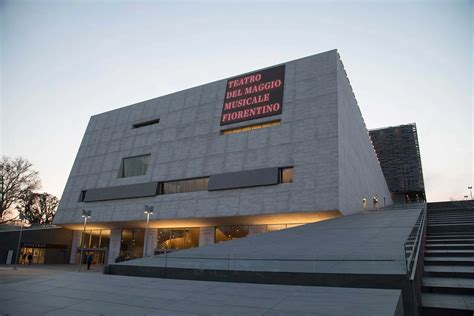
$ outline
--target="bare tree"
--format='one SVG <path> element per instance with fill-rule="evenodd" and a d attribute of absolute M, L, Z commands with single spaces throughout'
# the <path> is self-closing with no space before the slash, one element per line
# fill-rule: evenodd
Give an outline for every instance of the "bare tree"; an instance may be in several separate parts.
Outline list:
<path fill-rule="evenodd" d="M 17 204 L 16 210 L 31 224 L 51 224 L 58 206 L 59 202 L 58 198 L 50 194 L 46 193 L 36 193 L 29 191 L 22 194 Z"/>
<path fill-rule="evenodd" d="M 43 222 L 40 224 L 51 224 L 52 222 L 58 206 L 59 204 L 59 199 L 55 196 L 45 192 L 43 193 L 38 194 L 38 199 L 39 213 Z"/>
<path fill-rule="evenodd" d="M 2 182 L 2 195 L 0 213 L 0 223 L 9 221 L 5 217 L 11 210 L 15 209 L 15 205 L 19 202 L 20 197 L 27 193 L 40 188 L 40 180 L 37 171 L 32 168 L 32 163 L 26 159 L 21 157 L 12 158 L 3 156 L 0 162 L 0 175 Z"/>

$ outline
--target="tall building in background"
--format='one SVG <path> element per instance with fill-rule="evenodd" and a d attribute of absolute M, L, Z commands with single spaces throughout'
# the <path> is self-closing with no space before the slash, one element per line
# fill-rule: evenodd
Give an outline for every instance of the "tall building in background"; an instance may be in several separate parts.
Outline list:
<path fill-rule="evenodd" d="M 395 203 L 407 203 L 426 200 L 420 152 L 417 134 L 416 123 L 409 124 L 370 130 L 369 133 L 389 188 L 392 194 L 392 198 Z"/>

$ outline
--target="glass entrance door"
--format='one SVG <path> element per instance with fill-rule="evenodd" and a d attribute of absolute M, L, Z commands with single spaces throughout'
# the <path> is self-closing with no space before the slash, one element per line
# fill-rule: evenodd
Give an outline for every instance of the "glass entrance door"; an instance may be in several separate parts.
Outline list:
<path fill-rule="evenodd" d="M 106 258 L 106 249 L 86 248 L 84 248 L 82 256 L 82 264 L 86 264 L 87 262 L 87 258 L 91 253 L 93 257 L 93 262 L 94 266 L 96 264 L 101 265 L 105 264 Z M 80 257 L 81 250 L 79 247 L 77 256 Z"/>

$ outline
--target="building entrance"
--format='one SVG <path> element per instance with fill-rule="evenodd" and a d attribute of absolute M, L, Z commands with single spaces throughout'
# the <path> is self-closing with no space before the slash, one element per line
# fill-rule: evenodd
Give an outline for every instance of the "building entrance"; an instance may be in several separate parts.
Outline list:
<path fill-rule="evenodd" d="M 87 258 L 91 253 L 93 256 L 93 264 L 97 264 L 102 265 L 106 264 L 107 253 L 108 249 L 106 248 L 85 248 L 83 249 L 82 260 L 80 258 L 81 252 L 81 248 L 78 248 L 77 254 L 77 258 L 78 258 L 77 262 L 81 261 L 82 265 L 87 263 Z"/>

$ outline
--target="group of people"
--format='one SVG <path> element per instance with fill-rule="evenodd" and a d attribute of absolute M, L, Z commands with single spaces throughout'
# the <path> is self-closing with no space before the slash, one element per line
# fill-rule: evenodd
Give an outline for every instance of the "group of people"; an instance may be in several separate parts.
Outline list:
<path fill-rule="evenodd" d="M 31 264 L 33 260 L 33 256 L 30 252 L 29 254 L 24 253 L 22 257 L 22 262 L 24 265 L 27 261 L 29 266 L 30 264 L 31 266 Z"/>

